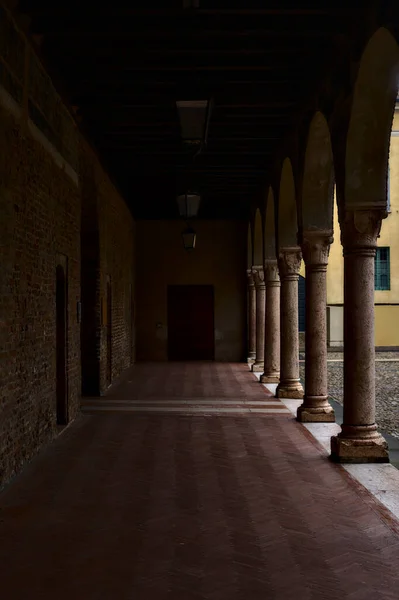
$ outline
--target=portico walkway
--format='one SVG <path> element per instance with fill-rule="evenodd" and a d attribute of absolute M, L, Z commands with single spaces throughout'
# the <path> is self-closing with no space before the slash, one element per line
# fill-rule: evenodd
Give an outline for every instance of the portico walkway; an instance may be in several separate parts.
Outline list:
<path fill-rule="evenodd" d="M 354 483 L 341 466 L 330 463 L 300 423 L 296 423 L 280 402 L 270 397 L 244 365 L 202 363 L 137 365 L 105 398 L 85 402 L 85 414 L 34 460 L 0 496 L 0 593 L 6 600 L 47 599 L 99 600 L 206 599 L 234 600 L 397 599 L 399 579 L 399 529 L 396 521 L 362 488 Z"/>

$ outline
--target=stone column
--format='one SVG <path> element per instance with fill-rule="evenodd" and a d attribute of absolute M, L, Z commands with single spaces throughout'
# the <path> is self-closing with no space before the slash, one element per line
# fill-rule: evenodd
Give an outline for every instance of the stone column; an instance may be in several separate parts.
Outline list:
<path fill-rule="evenodd" d="M 332 231 L 315 231 L 303 232 L 302 252 L 306 269 L 306 322 L 305 345 L 305 392 L 303 404 L 298 408 L 297 419 L 302 422 L 335 422 L 334 411 L 328 401 L 327 362 L 327 328 L 326 307 L 327 301 L 326 276 L 330 246 L 333 241 Z"/>
<path fill-rule="evenodd" d="M 368 210 L 346 211 L 341 222 L 341 238 L 344 256 L 344 410 L 342 430 L 338 435 L 331 438 L 331 458 L 339 462 L 389 462 L 387 443 L 378 431 L 375 421 L 375 349 L 374 326 L 374 263 L 376 248 L 382 219 L 386 215 L 382 210 Z"/>
<path fill-rule="evenodd" d="M 265 290 L 264 273 L 262 265 L 252 268 L 256 292 L 256 358 L 254 363 L 252 366 L 252 371 L 263 373 L 264 367 L 264 345 L 265 323 Z"/>
<path fill-rule="evenodd" d="M 281 285 L 280 310 L 280 332 L 281 342 L 280 361 L 281 365 L 280 382 L 277 388 L 276 396 L 282 398 L 303 398 L 303 389 L 299 377 L 299 346 L 298 323 L 298 283 L 301 260 L 301 252 L 299 246 L 280 248 L 278 263 Z"/>
<path fill-rule="evenodd" d="M 277 264 L 277 260 L 267 259 L 264 266 L 266 293 L 265 332 L 264 365 L 264 372 L 261 378 L 261 383 L 278 383 L 280 379 L 280 282 Z"/>
<path fill-rule="evenodd" d="M 248 364 L 252 364 L 255 362 L 256 354 L 256 293 L 254 280 L 253 276 L 252 269 L 247 269 L 248 291 L 248 358 L 247 360 Z"/>

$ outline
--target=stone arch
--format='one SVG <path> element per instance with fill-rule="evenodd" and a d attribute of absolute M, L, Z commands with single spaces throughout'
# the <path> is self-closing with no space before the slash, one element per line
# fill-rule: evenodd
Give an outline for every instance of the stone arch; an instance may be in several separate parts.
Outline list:
<path fill-rule="evenodd" d="M 329 126 L 323 114 L 317 111 L 310 124 L 305 155 L 302 191 L 302 219 L 303 229 L 308 231 L 315 230 L 333 230 L 334 182 L 334 173 L 333 154 Z"/>
<path fill-rule="evenodd" d="M 253 257 L 254 265 L 258 266 L 263 264 L 263 237 L 262 216 L 260 211 L 258 207 L 255 216 L 254 230 L 253 251 Z"/>
<path fill-rule="evenodd" d="M 252 234 L 252 230 L 251 223 L 248 224 L 247 243 L 247 267 L 249 270 L 252 266 L 253 262 L 253 253 Z"/>
<path fill-rule="evenodd" d="M 355 86 L 346 145 L 345 172 L 345 208 L 350 210 L 357 209 L 377 208 L 386 209 L 387 203 L 387 170 L 390 138 L 394 108 L 398 87 L 399 48 L 394 38 L 386 28 L 380 28 L 373 35 L 366 46 L 362 56 Z"/>
<path fill-rule="evenodd" d="M 273 190 L 270 186 L 268 193 L 266 204 L 265 230 L 264 243 L 264 253 L 265 259 L 275 259 L 276 257 L 275 213 L 275 202 Z"/>
<path fill-rule="evenodd" d="M 295 183 L 291 161 L 287 156 L 283 163 L 280 181 L 278 209 L 278 247 L 292 247 L 298 245 L 297 236 L 298 231 L 297 210 Z"/>

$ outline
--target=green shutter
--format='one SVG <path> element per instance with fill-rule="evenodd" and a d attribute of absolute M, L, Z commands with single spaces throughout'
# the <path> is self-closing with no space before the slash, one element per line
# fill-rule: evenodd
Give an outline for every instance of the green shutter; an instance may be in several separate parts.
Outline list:
<path fill-rule="evenodd" d="M 375 259 L 375 290 L 390 290 L 390 247 L 382 247 L 377 249 Z"/>

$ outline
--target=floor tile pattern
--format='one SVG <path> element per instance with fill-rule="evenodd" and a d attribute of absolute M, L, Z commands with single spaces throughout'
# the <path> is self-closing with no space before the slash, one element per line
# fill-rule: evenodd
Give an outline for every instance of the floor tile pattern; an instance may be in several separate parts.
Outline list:
<path fill-rule="evenodd" d="M 399 538 L 394 521 L 337 465 L 330 463 L 305 429 L 290 417 L 281 415 L 220 415 L 138 414 L 125 412 L 84 415 L 38 456 L 0 496 L 0 590 L 4 600 L 201 600 L 340 600 L 397 600 L 399 585 Z M 204 382 L 207 392 L 197 383 L 194 365 L 181 365 L 184 377 L 177 367 L 169 388 L 169 398 L 227 397 L 221 388 L 220 379 L 232 388 L 231 372 L 237 371 L 243 390 L 231 397 L 264 398 L 261 385 L 254 381 L 254 376 L 233 365 L 216 365 Z M 135 381 L 131 399 L 146 391 L 149 398 L 164 397 L 165 392 L 147 381 Z M 147 373 L 144 365 L 141 374 L 158 378 L 153 364 Z M 227 377 L 219 375 L 225 369 Z"/>

